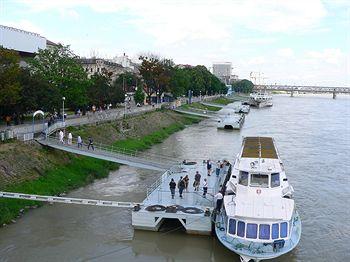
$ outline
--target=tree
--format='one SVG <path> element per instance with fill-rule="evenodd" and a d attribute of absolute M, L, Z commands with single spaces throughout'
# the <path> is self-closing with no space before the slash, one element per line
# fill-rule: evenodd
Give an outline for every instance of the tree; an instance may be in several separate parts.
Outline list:
<path fill-rule="evenodd" d="M 143 88 L 137 88 L 135 93 L 134 96 L 135 103 L 143 104 L 145 98 L 145 94 L 142 89 Z"/>
<path fill-rule="evenodd" d="M 21 90 L 20 84 L 18 80 L 20 74 L 20 70 L 19 63 L 20 58 L 17 52 L 6 49 L 0 46 L 0 114 L 2 117 L 8 115 L 12 115 L 14 112 L 13 108 L 18 102 L 21 98 L 20 94 Z"/>
<path fill-rule="evenodd" d="M 254 87 L 254 84 L 250 81 L 246 79 L 243 79 L 243 80 L 236 82 L 232 84 L 232 88 L 233 88 L 235 92 L 247 93 L 251 93 Z"/>
<path fill-rule="evenodd" d="M 162 59 L 157 56 L 152 54 L 141 56 L 138 58 L 142 61 L 139 69 L 140 73 L 143 78 L 144 82 L 144 89 L 149 99 L 153 93 L 157 92 L 162 93 L 170 90 L 170 86 L 171 78 L 173 70 L 174 62 L 170 59 Z"/>
<path fill-rule="evenodd" d="M 31 73 L 39 76 L 55 88 L 59 90 L 60 95 L 66 97 L 66 102 L 68 107 L 75 108 L 86 106 L 88 100 L 86 89 L 88 85 L 88 80 L 87 75 L 80 63 L 78 61 L 78 57 L 70 50 L 69 46 L 58 45 L 57 47 L 54 47 L 43 50 L 39 50 L 38 55 L 33 59 L 29 61 Z"/>

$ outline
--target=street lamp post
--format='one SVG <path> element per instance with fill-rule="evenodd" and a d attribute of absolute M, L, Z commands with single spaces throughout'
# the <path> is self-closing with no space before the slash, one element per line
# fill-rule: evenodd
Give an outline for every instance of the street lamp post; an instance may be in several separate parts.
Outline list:
<path fill-rule="evenodd" d="M 157 109 L 158 107 L 158 102 L 159 90 L 158 90 L 156 94 L 157 94 Z"/>
<path fill-rule="evenodd" d="M 125 93 L 125 97 L 124 104 L 125 104 L 124 109 L 124 119 L 126 116 L 126 112 L 127 108 L 126 110 L 127 104 L 127 99 L 128 95 L 126 94 Z"/>
<path fill-rule="evenodd" d="M 202 101 L 201 95 L 201 91 L 199 92 L 200 94 L 200 101 Z"/>
<path fill-rule="evenodd" d="M 65 122 L 64 113 L 64 107 L 65 97 L 62 97 L 62 104 L 63 102 L 62 111 L 62 118 L 63 120 L 61 121 Z"/>

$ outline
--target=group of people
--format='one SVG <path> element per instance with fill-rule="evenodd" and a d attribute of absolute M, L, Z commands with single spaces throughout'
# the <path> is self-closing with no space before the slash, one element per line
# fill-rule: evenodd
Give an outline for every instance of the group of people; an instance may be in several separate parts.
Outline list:
<path fill-rule="evenodd" d="M 224 167 L 226 163 L 225 162 L 227 161 L 217 161 L 215 168 L 215 173 L 217 177 L 219 176 L 221 171 Z M 207 175 L 210 176 L 212 174 L 213 170 L 212 165 L 213 167 L 213 163 L 209 158 L 206 162 L 207 166 Z"/>
<path fill-rule="evenodd" d="M 175 196 L 176 186 L 178 189 L 180 198 L 183 198 L 183 191 L 188 192 L 189 178 L 187 174 L 185 177 L 182 177 L 182 175 L 177 183 L 176 183 L 173 178 L 171 180 L 169 184 L 169 185 L 172 198 L 173 200 Z M 199 191 L 201 176 L 197 170 L 196 172 L 193 183 L 194 191 Z M 208 183 L 206 178 L 204 178 L 203 187 L 203 196 L 205 199 L 208 192 Z"/>
<path fill-rule="evenodd" d="M 62 129 L 58 133 L 59 139 L 59 143 L 64 144 L 65 144 L 65 134 Z M 87 149 L 89 150 L 91 148 L 93 151 L 94 149 L 93 139 L 90 136 L 88 139 Z M 77 146 L 78 148 L 82 148 L 83 146 L 83 141 L 80 135 L 78 135 L 77 138 Z M 67 143 L 68 145 L 72 145 L 73 140 L 73 136 L 71 132 L 69 132 L 67 138 Z"/>

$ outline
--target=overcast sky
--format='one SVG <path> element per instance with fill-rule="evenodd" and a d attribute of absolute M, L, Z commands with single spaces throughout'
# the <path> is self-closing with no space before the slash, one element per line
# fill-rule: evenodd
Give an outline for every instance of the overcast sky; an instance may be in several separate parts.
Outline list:
<path fill-rule="evenodd" d="M 207 1 L 203 0 L 166 1 L 140 0 L 115 1 L 95 0 L 17 0 L 0 0 L 0 24 L 6 25 L 38 33 L 52 41 L 67 44 L 79 55 L 87 57 L 94 53 L 102 57 L 110 58 L 125 53 L 134 58 L 141 52 L 151 52 L 173 59 L 176 63 L 197 65 L 202 64 L 210 68 L 212 62 L 231 61 L 234 68 L 232 72 L 242 78 L 249 78 L 250 71 L 262 71 L 266 77 L 265 82 L 269 83 L 340 86 L 350 86 L 350 1 L 336 0 L 323 1 L 313 0 L 242 1 L 232 0 Z"/>

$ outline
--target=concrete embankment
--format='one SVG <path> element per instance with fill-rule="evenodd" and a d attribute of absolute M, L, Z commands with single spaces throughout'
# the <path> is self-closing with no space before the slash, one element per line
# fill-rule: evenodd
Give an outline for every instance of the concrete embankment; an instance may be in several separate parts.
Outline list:
<path fill-rule="evenodd" d="M 16 141 L 9 142 L 0 144 L 0 190 L 45 195 L 57 195 L 85 185 L 96 179 L 102 178 L 108 176 L 109 172 L 118 168 L 117 164 L 87 157 L 80 156 L 42 147 L 34 142 L 28 143 L 24 143 Z M 72 132 L 74 137 L 81 135 L 83 139 L 90 136 L 94 138 L 95 143 L 112 144 L 116 146 L 128 149 L 141 150 L 147 149 L 155 143 L 159 143 L 171 134 L 176 132 L 184 128 L 188 125 L 199 122 L 200 119 L 190 118 L 174 112 L 165 110 L 142 114 L 113 122 L 97 125 L 74 127 L 67 128 Z M 14 221 L 30 208 L 35 208 L 41 204 L 37 202 L 12 199 L 0 199 L 0 226 Z"/>

